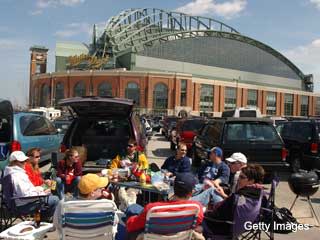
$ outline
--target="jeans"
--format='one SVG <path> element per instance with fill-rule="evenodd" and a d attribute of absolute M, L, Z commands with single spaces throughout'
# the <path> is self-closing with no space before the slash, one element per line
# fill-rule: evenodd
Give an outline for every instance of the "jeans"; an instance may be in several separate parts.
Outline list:
<path fill-rule="evenodd" d="M 216 192 L 215 188 L 211 187 L 212 188 L 209 188 L 196 195 L 195 195 L 190 199 L 192 200 L 200 202 L 203 206 L 207 206 L 209 203 L 210 202 L 214 204 L 223 200 L 223 198 Z"/>
<path fill-rule="evenodd" d="M 48 208 L 44 210 L 41 214 L 42 214 L 42 221 L 48 221 L 53 215 L 56 207 L 59 201 L 59 199 L 58 197 L 53 195 L 49 195 L 48 198 L 47 206 Z M 31 202 L 24 205 L 18 206 L 17 208 L 19 212 L 19 213 L 26 214 L 34 213 L 38 208 L 40 206 L 39 203 L 40 202 Z"/>
<path fill-rule="evenodd" d="M 129 205 L 125 212 L 126 220 L 125 218 L 125 222 L 129 217 L 133 216 L 138 215 L 143 212 L 144 208 L 141 205 L 137 204 L 131 204 L 133 205 Z M 142 229 L 142 230 L 134 232 L 126 233 L 126 239 L 129 240 L 135 240 L 138 236 L 138 235 L 144 231 L 144 229 Z"/>
<path fill-rule="evenodd" d="M 72 181 L 72 183 L 71 184 L 66 186 L 65 180 L 59 177 L 56 178 L 57 188 L 57 193 L 59 197 L 59 199 L 62 199 L 64 197 L 65 189 L 66 187 L 67 189 L 67 191 L 73 193 L 73 197 L 76 198 L 77 198 L 79 194 L 78 185 L 79 182 L 81 178 L 81 176 L 76 176 Z"/>

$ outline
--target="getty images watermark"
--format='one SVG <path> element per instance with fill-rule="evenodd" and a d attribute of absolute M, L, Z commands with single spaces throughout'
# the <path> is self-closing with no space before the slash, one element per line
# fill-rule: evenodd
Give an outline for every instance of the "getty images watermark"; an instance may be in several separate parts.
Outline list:
<path fill-rule="evenodd" d="M 311 227 L 312 226 L 308 224 L 294 223 L 278 223 L 274 222 L 273 225 L 273 230 L 276 231 L 293 231 L 291 232 L 304 231 L 309 230 Z M 270 230 L 271 224 L 269 224 L 261 222 L 257 223 L 253 223 L 249 221 L 248 221 L 244 223 L 244 226 L 245 230 L 249 231 L 252 230 L 259 230 L 267 232 Z"/>

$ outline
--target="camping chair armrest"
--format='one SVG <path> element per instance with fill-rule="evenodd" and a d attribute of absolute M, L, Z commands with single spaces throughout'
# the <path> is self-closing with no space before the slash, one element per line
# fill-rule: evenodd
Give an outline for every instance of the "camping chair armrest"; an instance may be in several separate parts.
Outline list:
<path fill-rule="evenodd" d="M 36 195 L 32 196 L 18 197 L 13 197 L 10 199 L 14 200 L 18 200 L 16 199 L 23 200 L 29 200 L 36 199 L 34 200 L 43 198 L 47 198 L 50 196 L 47 194 L 43 195 Z"/>
<path fill-rule="evenodd" d="M 234 223 L 236 222 L 225 220 L 221 220 L 208 217 L 205 216 L 204 218 L 207 220 L 212 221 L 210 222 L 224 223 L 232 225 L 236 224 Z"/>

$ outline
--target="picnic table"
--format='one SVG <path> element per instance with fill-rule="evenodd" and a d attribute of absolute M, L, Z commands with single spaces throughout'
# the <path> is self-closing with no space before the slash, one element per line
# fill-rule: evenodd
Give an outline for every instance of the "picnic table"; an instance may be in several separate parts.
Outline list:
<path fill-rule="evenodd" d="M 168 189 L 161 189 L 157 188 L 151 184 L 141 184 L 140 182 L 134 181 L 110 181 L 110 184 L 114 186 L 119 187 L 132 188 L 137 189 L 142 191 L 143 201 L 143 205 L 145 205 L 145 203 L 150 203 L 152 200 L 152 195 L 156 194 L 157 196 L 158 194 L 158 200 L 162 200 L 167 201 L 169 197 L 169 194 L 172 192 L 171 187 Z"/>

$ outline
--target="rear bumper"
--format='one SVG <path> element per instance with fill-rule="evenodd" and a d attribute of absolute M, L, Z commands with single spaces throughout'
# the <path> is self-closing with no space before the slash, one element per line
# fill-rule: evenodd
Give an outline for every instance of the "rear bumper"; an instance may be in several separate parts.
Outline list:
<path fill-rule="evenodd" d="M 304 164 L 305 164 L 307 168 L 313 169 L 317 169 L 320 170 L 320 156 L 304 155 L 303 154 L 303 158 Z"/>

